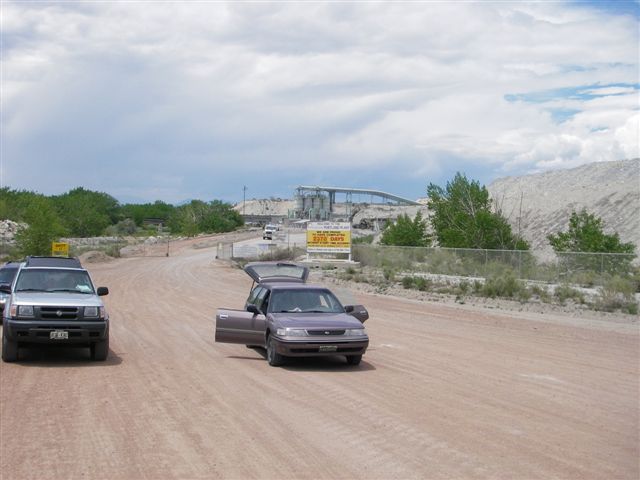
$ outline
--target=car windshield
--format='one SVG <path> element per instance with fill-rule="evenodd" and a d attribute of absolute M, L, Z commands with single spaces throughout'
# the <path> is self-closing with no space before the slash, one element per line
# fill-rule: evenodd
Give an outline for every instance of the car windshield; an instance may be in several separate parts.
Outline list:
<path fill-rule="evenodd" d="M 94 294 L 94 289 L 89 276 L 87 272 L 82 270 L 46 269 L 23 269 L 17 279 L 15 292 L 24 291 L 65 292 L 69 292 L 85 294 Z"/>
<path fill-rule="evenodd" d="M 270 304 L 269 308 L 271 313 L 299 312 L 306 313 L 344 313 L 344 308 L 333 294 L 329 291 L 325 289 L 281 289 L 272 291 Z"/>
<path fill-rule="evenodd" d="M 0 284 L 11 284 L 14 278 L 17 271 L 17 268 L 3 268 L 1 269 L 0 270 Z"/>

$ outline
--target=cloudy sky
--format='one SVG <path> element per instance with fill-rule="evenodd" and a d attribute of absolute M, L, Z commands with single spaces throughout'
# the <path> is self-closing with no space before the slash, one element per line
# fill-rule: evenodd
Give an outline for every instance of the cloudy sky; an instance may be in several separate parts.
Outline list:
<path fill-rule="evenodd" d="M 1 0 L 1 184 L 56 195 L 78 186 L 109 193 L 122 202 L 164 201 L 173 203 L 190 199 L 240 201 L 245 184 L 248 198 L 291 197 L 297 184 L 373 188 L 412 198 L 423 197 L 429 182 L 444 185 L 458 170 L 487 185 L 495 178 L 639 156 L 639 46 L 640 6 L 638 2 L 321 2 L 13 2 Z"/>

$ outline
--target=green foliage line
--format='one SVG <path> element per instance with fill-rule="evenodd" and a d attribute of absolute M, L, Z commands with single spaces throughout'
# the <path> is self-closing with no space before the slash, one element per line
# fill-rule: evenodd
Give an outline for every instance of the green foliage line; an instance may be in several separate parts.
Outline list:
<path fill-rule="evenodd" d="M 234 210 L 230 204 L 217 200 L 209 202 L 194 200 L 187 204 L 179 206 L 170 205 L 160 201 L 144 204 L 121 204 L 113 197 L 105 193 L 92 191 L 79 187 L 61 195 L 47 196 L 26 190 L 13 190 L 8 187 L 0 188 L 0 218 L 28 224 L 28 228 L 24 229 L 17 234 L 18 253 L 22 255 L 42 255 L 50 253 L 51 242 L 65 236 L 82 238 L 104 235 L 130 235 L 142 228 L 145 219 L 156 219 L 168 227 L 171 233 L 177 235 L 193 236 L 202 233 L 214 233 L 231 231 L 244 224 L 240 214 Z"/>

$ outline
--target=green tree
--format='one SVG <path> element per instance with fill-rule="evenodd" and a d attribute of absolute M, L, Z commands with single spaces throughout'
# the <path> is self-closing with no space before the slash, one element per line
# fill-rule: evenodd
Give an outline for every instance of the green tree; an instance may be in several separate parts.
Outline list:
<path fill-rule="evenodd" d="M 107 226 L 117 223 L 119 216 L 119 206 L 116 199 L 105 193 L 92 191 L 79 187 L 61 195 L 53 198 L 55 204 L 63 224 L 71 236 L 80 237 L 100 236 Z"/>
<path fill-rule="evenodd" d="M 29 226 L 16 234 L 16 242 L 19 252 L 23 255 L 51 255 L 51 244 L 65 234 L 65 230 L 61 223 L 56 211 L 49 199 L 42 197 L 34 197 L 25 211 L 25 215 L 24 219 Z"/>
<path fill-rule="evenodd" d="M 130 218 L 135 222 L 138 227 L 142 227 L 144 219 L 151 218 L 158 218 L 163 220 L 166 224 L 176 208 L 172 205 L 159 201 L 155 201 L 154 203 L 138 204 L 125 204 L 120 209 L 120 215 L 124 218 Z"/>
<path fill-rule="evenodd" d="M 446 189 L 434 184 L 429 184 L 427 191 L 429 199 L 428 205 L 432 213 L 431 222 L 440 247 L 487 249 L 527 250 L 529 247 L 526 241 L 513 234 L 510 226 L 505 218 L 500 214 L 492 211 L 492 203 L 487 189 L 476 181 L 470 181 L 462 173 L 457 173 L 452 181 L 447 183 Z"/>
<path fill-rule="evenodd" d="M 380 243 L 384 245 L 405 246 L 417 246 L 426 247 L 430 246 L 431 241 L 426 232 L 426 222 L 419 211 L 413 220 L 406 214 L 400 215 L 395 224 L 388 223 L 383 232 Z"/>
<path fill-rule="evenodd" d="M 43 195 L 34 193 L 35 192 L 12 190 L 7 187 L 0 188 L 0 219 L 8 219 L 17 222 L 25 222 L 25 214 L 32 201 L 37 198 L 45 198 Z"/>
<path fill-rule="evenodd" d="M 569 220 L 569 231 L 548 235 L 548 239 L 555 252 L 584 252 L 617 253 L 635 254 L 635 245 L 632 243 L 621 243 L 618 233 L 609 234 L 605 234 L 603 230 L 603 223 L 601 219 L 583 209 L 580 213 L 573 211 Z"/>
<path fill-rule="evenodd" d="M 239 213 L 234 210 L 231 205 L 217 200 L 208 203 L 198 200 L 193 200 L 188 204 L 177 207 L 169 220 L 169 225 L 171 232 L 191 236 L 201 233 L 214 233 L 232 231 L 243 224 L 243 220 Z"/>

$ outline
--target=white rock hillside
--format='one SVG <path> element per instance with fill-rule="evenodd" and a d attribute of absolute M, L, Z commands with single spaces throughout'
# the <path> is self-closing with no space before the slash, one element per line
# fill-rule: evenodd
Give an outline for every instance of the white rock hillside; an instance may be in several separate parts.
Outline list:
<path fill-rule="evenodd" d="M 488 188 L 495 202 L 509 220 L 515 233 L 519 227 L 523 237 L 529 241 L 533 249 L 548 249 L 547 235 L 563 230 L 567 230 L 569 217 L 572 211 L 579 211 L 585 209 L 603 219 L 606 233 L 618 232 L 623 242 L 633 242 L 636 246 L 636 251 L 640 253 L 640 159 L 594 163 L 567 170 L 552 171 L 526 176 L 501 178 L 491 183 Z"/>

